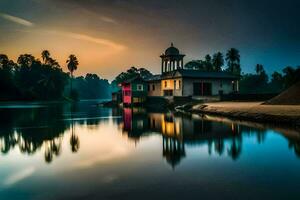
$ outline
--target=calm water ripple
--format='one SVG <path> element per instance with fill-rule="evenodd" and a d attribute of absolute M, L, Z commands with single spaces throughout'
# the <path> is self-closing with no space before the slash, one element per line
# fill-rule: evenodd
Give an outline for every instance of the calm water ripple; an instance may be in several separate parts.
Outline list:
<path fill-rule="evenodd" d="M 149 112 L 142 108 L 134 108 L 116 109 L 96 107 L 96 101 L 83 101 L 74 105 L 58 103 L 8 104 L 0 104 L 0 199 L 7 199 L 187 199 L 191 198 L 218 199 L 297 199 L 300 195 L 300 133 L 296 130 L 286 128 L 253 123 L 232 121 L 228 119 L 209 116 L 190 115 L 168 112 Z"/>

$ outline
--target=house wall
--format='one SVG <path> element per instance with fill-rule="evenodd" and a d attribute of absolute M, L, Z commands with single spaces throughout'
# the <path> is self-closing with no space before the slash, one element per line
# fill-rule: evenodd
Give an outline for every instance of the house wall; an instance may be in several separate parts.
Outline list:
<path fill-rule="evenodd" d="M 131 99 L 132 99 L 131 97 L 132 93 L 131 88 L 131 84 L 124 84 L 123 86 L 122 84 L 122 89 L 123 103 L 126 104 L 131 104 Z"/>
<path fill-rule="evenodd" d="M 173 79 L 165 79 L 161 80 L 161 94 L 159 95 L 164 96 L 164 90 L 172 90 L 173 92 L 173 96 L 182 96 L 182 93 L 183 89 L 182 91 L 183 85 L 182 78 L 177 78 Z M 176 80 L 176 85 L 174 84 L 175 82 Z"/>
<path fill-rule="evenodd" d="M 147 84 L 145 82 L 139 81 L 135 81 L 137 82 L 132 82 L 131 85 L 132 94 L 132 98 L 131 100 L 133 104 L 137 104 L 145 102 L 147 95 Z M 138 88 L 141 86 L 141 89 Z"/>
<path fill-rule="evenodd" d="M 161 83 L 160 81 L 156 81 L 154 82 L 148 82 L 149 90 L 148 89 L 147 87 L 148 92 L 148 96 L 161 96 Z M 153 86 L 153 84 L 155 88 L 153 91 Z"/>
<path fill-rule="evenodd" d="M 204 82 L 211 83 L 212 85 L 212 95 L 215 96 L 219 95 L 219 91 L 222 90 L 223 92 L 223 94 L 228 94 L 233 92 L 238 91 L 238 86 L 237 81 L 234 81 L 235 85 L 234 85 L 235 87 L 233 91 L 232 80 L 224 79 L 196 79 L 184 78 L 183 83 L 183 96 L 193 96 L 193 84 L 195 83 Z"/>

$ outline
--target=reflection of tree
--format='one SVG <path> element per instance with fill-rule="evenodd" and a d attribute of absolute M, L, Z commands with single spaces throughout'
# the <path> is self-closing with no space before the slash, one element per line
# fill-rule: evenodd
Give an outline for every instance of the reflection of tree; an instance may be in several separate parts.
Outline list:
<path fill-rule="evenodd" d="M 237 160 L 240 155 L 242 151 L 242 138 L 240 137 L 236 138 L 232 138 L 232 143 L 230 147 L 227 151 L 229 156 L 234 160 Z"/>
<path fill-rule="evenodd" d="M 79 139 L 79 137 L 75 134 L 73 124 L 72 122 L 72 131 L 70 139 L 71 151 L 74 153 L 78 152 L 80 144 Z"/>
<path fill-rule="evenodd" d="M 15 138 L 13 134 L 9 134 L 1 138 L 0 148 L 2 153 L 5 154 L 7 154 L 10 150 L 14 148 L 17 143 L 18 143 L 17 138 Z"/>
<path fill-rule="evenodd" d="M 163 158 L 164 156 L 166 160 L 172 167 L 173 168 L 180 163 L 181 159 L 185 157 L 185 150 L 184 145 L 182 142 L 175 138 L 167 137 L 163 136 Z"/>
<path fill-rule="evenodd" d="M 1 110 L 1 114 L 4 114 L 6 123 L 0 121 L 0 126 L 2 127 L 2 131 L 0 131 L 0 146 L 1 152 L 5 154 L 16 147 L 18 147 L 21 153 L 31 155 L 35 153 L 43 147 L 45 147 L 45 151 L 44 153 L 46 162 L 51 162 L 54 155 L 57 156 L 60 154 L 61 150 L 62 135 L 68 127 L 67 121 L 57 120 L 61 118 L 63 111 L 62 105 L 59 104 L 54 106 L 43 108 L 9 109 L 5 110 Z"/>
<path fill-rule="evenodd" d="M 76 104 L 72 104 L 71 107 L 71 135 L 70 139 L 71 151 L 74 153 L 78 152 L 79 148 L 79 137 L 76 135 L 74 126 L 73 113 L 75 109 Z"/>
<path fill-rule="evenodd" d="M 55 139 L 50 141 L 46 141 L 45 144 L 45 154 L 44 152 L 45 161 L 48 163 L 52 162 L 54 156 L 59 156 L 61 152 L 61 148 L 62 138 L 57 138 L 59 139 Z"/>
<path fill-rule="evenodd" d="M 298 158 L 300 158 L 300 141 L 296 141 L 296 140 L 289 139 L 289 148 L 293 148 L 295 153 Z"/>
<path fill-rule="evenodd" d="M 220 155 L 222 155 L 224 151 L 224 140 L 219 138 L 215 140 L 214 143 L 214 147 L 216 152 Z"/>

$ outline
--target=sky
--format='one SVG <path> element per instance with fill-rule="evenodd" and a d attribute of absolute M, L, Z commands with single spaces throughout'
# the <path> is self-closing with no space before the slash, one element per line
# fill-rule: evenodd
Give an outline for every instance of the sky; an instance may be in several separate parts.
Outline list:
<path fill-rule="evenodd" d="M 160 73 L 160 65 L 161 61 L 159 57 L 172 42 L 186 56 L 184 61 L 203 59 L 206 54 L 212 54 L 219 51 L 225 54 L 228 49 L 233 47 L 239 49 L 241 56 L 242 71 L 246 73 L 253 72 L 256 64 L 263 64 L 267 72 L 279 71 L 286 66 L 300 66 L 300 19 L 299 12 L 300 0 L 205 0 L 76 0 L 0 0 L 0 53 L 6 54 L 15 61 L 20 54 L 29 53 L 39 58 L 41 51 L 45 49 L 49 50 L 53 58 L 57 59 L 65 71 L 67 56 L 74 53 L 79 59 L 79 68 L 75 73 L 76 77 L 88 73 L 96 73 L 101 77 L 111 80 L 118 74 L 132 66 L 144 67 L 155 73 Z"/>

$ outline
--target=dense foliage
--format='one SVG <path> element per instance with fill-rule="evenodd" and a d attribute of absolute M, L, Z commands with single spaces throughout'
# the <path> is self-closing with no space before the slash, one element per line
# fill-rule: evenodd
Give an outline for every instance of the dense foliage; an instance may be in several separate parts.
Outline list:
<path fill-rule="evenodd" d="M 16 64 L 5 55 L 0 55 L 0 82 L 1 88 L 0 99 L 9 100 L 50 100 L 57 99 L 61 98 L 66 84 L 68 80 L 68 74 L 62 71 L 61 67 L 59 65 L 54 59 L 50 58 L 46 59 L 43 63 L 30 54 L 24 54 L 19 56 Z"/>
<path fill-rule="evenodd" d="M 240 55 L 238 50 L 234 48 L 231 48 L 226 54 L 226 56 L 224 60 L 224 56 L 220 51 L 212 55 L 214 56 L 208 55 L 205 56 L 204 60 L 193 60 L 189 62 L 186 63 L 184 67 L 186 69 L 190 69 L 204 71 L 214 71 L 218 72 L 223 71 L 227 71 L 239 76 L 241 74 L 240 61 Z M 227 63 L 227 68 L 223 69 L 225 63 L 225 59 Z"/>
<path fill-rule="evenodd" d="M 235 75 L 240 76 L 240 93 L 278 93 L 289 87 L 294 84 L 298 81 L 300 81 L 300 67 L 292 68 L 294 67 L 285 67 L 282 71 L 282 73 L 274 71 L 272 74 L 270 79 L 268 75 L 265 71 L 263 65 L 259 64 L 255 65 L 255 73 L 251 73 L 243 74 L 241 70 L 240 59 L 240 55 L 238 49 L 232 48 L 227 51 L 225 58 L 221 52 L 216 52 L 213 56 L 207 55 L 205 56 L 204 60 L 193 60 L 185 64 L 184 68 L 187 69 L 197 70 L 204 71 L 224 71 L 229 72 Z"/>
<path fill-rule="evenodd" d="M 124 81 L 134 77 L 138 75 L 142 77 L 143 78 L 147 78 L 153 76 L 153 74 L 151 72 L 144 68 L 140 68 L 132 67 L 125 72 L 120 73 L 112 82 L 113 91 L 118 90 L 118 85 Z"/>
<path fill-rule="evenodd" d="M 19 56 L 16 63 L 9 59 L 7 55 L 0 54 L 0 100 L 59 100 L 65 97 L 74 99 L 75 93 L 80 99 L 91 98 L 106 98 L 110 97 L 110 86 L 107 80 L 100 79 L 96 74 L 87 74 L 85 78 L 81 77 L 77 78 L 73 78 L 73 73 L 77 69 L 78 61 L 75 55 L 70 55 L 67 61 L 69 70 L 72 76 L 71 78 L 69 73 L 64 72 L 57 61 L 51 57 L 49 51 L 46 50 L 41 53 L 42 63 L 40 60 L 29 54 L 23 54 Z M 73 79 L 75 80 L 75 86 L 73 91 L 71 87 Z M 69 92 L 66 91 L 67 88 Z"/>
<path fill-rule="evenodd" d="M 107 79 L 102 79 L 98 76 L 99 75 L 87 73 L 85 77 L 81 76 L 78 77 L 73 79 L 73 89 L 77 91 L 80 99 L 97 99 L 110 98 L 111 96 L 111 88 L 110 84 Z"/>
<path fill-rule="evenodd" d="M 300 81 L 300 66 L 294 68 L 289 66 L 284 68 L 281 73 L 276 71 L 272 73 L 270 81 L 262 65 L 259 64 L 254 67 L 256 72 L 255 74 L 244 74 L 241 76 L 240 85 L 240 92 L 243 93 L 278 93 L 291 86 L 297 82 Z"/>

